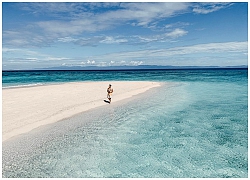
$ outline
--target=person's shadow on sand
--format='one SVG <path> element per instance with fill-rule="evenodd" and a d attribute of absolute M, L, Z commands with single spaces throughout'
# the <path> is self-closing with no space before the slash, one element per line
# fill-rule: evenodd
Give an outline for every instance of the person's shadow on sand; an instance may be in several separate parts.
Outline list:
<path fill-rule="evenodd" d="M 106 100 L 103 101 L 110 104 L 110 102 Z"/>

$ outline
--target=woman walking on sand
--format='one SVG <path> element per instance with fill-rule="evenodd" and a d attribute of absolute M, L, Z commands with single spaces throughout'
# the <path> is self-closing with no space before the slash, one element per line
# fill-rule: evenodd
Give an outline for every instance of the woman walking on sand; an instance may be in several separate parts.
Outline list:
<path fill-rule="evenodd" d="M 109 84 L 109 86 L 107 90 L 108 94 L 107 95 L 108 100 L 109 98 L 109 103 L 111 103 L 111 94 L 113 93 L 113 89 L 110 87 L 113 85 Z"/>

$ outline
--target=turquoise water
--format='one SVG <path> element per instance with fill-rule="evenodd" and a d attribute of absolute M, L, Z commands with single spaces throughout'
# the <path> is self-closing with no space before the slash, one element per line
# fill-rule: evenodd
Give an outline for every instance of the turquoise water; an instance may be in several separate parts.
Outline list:
<path fill-rule="evenodd" d="M 247 69 L 221 70 L 168 70 L 140 71 L 68 72 L 52 72 L 53 76 L 48 78 L 42 72 L 31 77 L 26 74 L 31 72 L 23 72 L 20 84 L 50 83 L 71 81 L 108 80 L 148 80 L 166 82 L 162 87 L 153 89 L 149 92 L 130 100 L 95 109 L 60 122 L 35 130 L 28 134 L 10 140 L 3 144 L 3 177 L 66 177 L 70 178 L 87 177 L 107 177 L 180 178 L 184 177 L 189 178 L 200 177 L 198 178 L 248 177 L 248 84 Z M 7 78 L 3 77 L 3 84 L 14 83 L 6 80 L 14 76 L 9 74 Z M 72 74 L 68 80 L 66 75 Z M 50 81 L 46 79 L 54 79 Z"/>
<path fill-rule="evenodd" d="M 24 86 L 33 86 L 47 84 L 62 83 L 67 82 L 90 81 L 110 81 L 115 80 L 130 81 L 134 80 L 147 81 L 192 81 L 216 81 L 226 81 L 228 80 L 233 82 L 239 80 L 243 77 L 247 78 L 247 69 L 232 69 L 234 70 L 226 69 L 197 69 L 195 70 L 144 70 L 104 71 L 2 71 L 2 86 L 5 88 L 9 87 Z"/>

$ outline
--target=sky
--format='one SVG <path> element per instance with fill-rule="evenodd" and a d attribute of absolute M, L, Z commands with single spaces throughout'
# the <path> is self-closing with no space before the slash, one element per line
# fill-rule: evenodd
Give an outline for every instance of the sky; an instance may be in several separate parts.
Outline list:
<path fill-rule="evenodd" d="M 230 3 L 226 2 L 218 3 L 214 2 L 210 3 L 204 2 L 199 3 L 195 2 L 154 2 L 156 3 L 145 2 L 131 3 L 125 2 L 118 3 L 114 2 L 109 3 L 105 2 L 101 3 L 94 2 L 86 3 L 79 2 L 73 3 L 65 2 L 61 3 L 57 2 L 53 3 L 49 2 L 34 3 L 28 2 L 2 2 L 2 69 L 5 70 L 17 69 L 22 70 L 41 68 L 57 67 L 88 66 L 126 66 L 150 65 L 169 66 L 235 66 L 248 64 L 248 2 L 236 3 Z"/>

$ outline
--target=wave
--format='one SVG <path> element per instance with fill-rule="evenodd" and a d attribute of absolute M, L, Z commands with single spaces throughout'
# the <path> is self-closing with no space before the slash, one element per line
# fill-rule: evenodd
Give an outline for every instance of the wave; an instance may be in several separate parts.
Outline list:
<path fill-rule="evenodd" d="M 28 87 L 41 86 L 45 84 L 43 83 L 35 83 L 33 84 L 23 84 L 19 85 L 21 84 L 17 85 L 12 85 L 14 84 L 10 85 L 6 85 L 3 87 L 1 88 L 4 89 L 17 88 Z"/>

